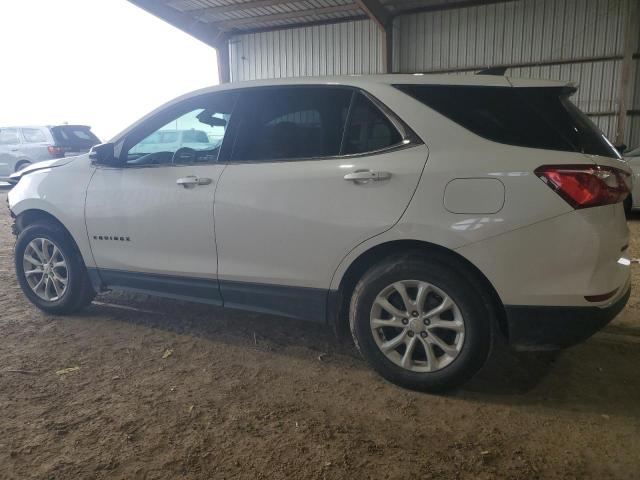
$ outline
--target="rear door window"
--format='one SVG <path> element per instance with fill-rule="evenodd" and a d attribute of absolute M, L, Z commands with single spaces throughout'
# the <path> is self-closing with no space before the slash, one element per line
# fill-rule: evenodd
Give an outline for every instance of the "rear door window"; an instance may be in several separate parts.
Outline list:
<path fill-rule="evenodd" d="M 345 124 L 353 92 L 351 89 L 336 87 L 279 87 L 249 90 L 242 93 L 241 108 L 243 114 L 232 156 L 233 161 L 269 161 L 318 158 L 335 156 L 340 153 Z"/>
<path fill-rule="evenodd" d="M 356 154 L 376 151 L 388 148 L 398 144 L 402 141 L 402 136 L 383 112 L 373 105 L 363 94 L 358 93 L 354 99 L 354 102 L 349 115 L 349 120 L 346 129 L 342 154 Z"/>
<path fill-rule="evenodd" d="M 529 88 L 525 87 L 501 87 L 430 85 L 396 85 L 396 87 L 465 128 L 482 137 L 496 142 L 525 147 L 575 152 L 619 158 L 618 152 L 587 116 L 578 109 L 568 98 L 574 91 L 566 88 L 546 87 Z"/>
<path fill-rule="evenodd" d="M 5 128 L 0 130 L 0 145 L 10 145 L 19 143 L 18 130 L 15 128 Z"/>
<path fill-rule="evenodd" d="M 21 130 L 24 139 L 26 143 L 42 143 L 47 141 L 46 135 L 41 129 L 37 128 L 22 128 Z"/>

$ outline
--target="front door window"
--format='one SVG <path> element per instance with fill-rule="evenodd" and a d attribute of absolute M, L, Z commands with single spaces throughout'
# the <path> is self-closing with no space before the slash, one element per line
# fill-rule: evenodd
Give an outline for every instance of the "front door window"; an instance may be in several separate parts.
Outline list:
<path fill-rule="evenodd" d="M 217 95 L 214 102 L 203 102 L 185 113 L 183 109 L 168 120 L 165 116 L 162 126 L 147 134 L 130 148 L 125 157 L 127 167 L 158 165 L 192 165 L 214 163 L 218 160 L 220 153 L 223 139 L 228 126 L 235 100 L 235 95 L 224 95 Z"/>

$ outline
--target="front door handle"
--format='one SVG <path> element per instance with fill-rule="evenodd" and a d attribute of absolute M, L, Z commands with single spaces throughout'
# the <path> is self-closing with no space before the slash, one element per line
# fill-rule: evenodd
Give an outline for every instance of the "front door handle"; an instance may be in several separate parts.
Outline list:
<path fill-rule="evenodd" d="M 369 182 L 386 180 L 392 177 L 390 172 L 382 171 L 360 170 L 356 170 L 356 171 L 349 173 L 344 176 L 344 179 L 348 181 L 352 181 L 355 183 L 367 183 Z"/>
<path fill-rule="evenodd" d="M 176 183 L 186 188 L 191 188 L 200 185 L 207 185 L 212 183 L 212 179 L 210 178 L 191 176 L 187 176 L 176 179 Z"/>

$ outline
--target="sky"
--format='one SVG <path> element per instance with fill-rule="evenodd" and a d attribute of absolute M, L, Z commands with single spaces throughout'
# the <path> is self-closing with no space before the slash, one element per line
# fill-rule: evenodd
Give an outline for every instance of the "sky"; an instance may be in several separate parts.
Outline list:
<path fill-rule="evenodd" d="M 166 101 L 193 90 L 218 83 L 216 54 L 214 49 L 124 0 L 0 0 L 0 126 L 21 125 L 42 125 L 64 123 L 89 125 L 102 141 L 107 140 Z"/>

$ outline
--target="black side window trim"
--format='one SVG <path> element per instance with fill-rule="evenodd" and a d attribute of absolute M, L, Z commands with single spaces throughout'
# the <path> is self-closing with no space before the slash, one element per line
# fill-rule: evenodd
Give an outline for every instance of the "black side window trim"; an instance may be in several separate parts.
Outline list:
<path fill-rule="evenodd" d="M 233 160 L 233 150 L 225 163 L 232 164 L 251 164 L 274 163 L 345 159 L 376 155 L 413 147 L 424 143 L 414 131 L 388 107 L 376 97 L 367 91 L 355 86 L 345 85 L 306 84 L 304 85 L 274 85 L 258 87 L 241 88 L 234 90 L 240 92 L 236 101 L 236 107 L 241 101 L 241 96 L 246 92 L 272 89 L 293 88 L 299 89 L 310 88 L 325 88 L 351 90 L 352 94 L 346 120 L 343 129 L 340 152 L 343 151 L 345 136 L 353 105 L 358 94 L 362 95 L 369 101 L 386 117 L 401 136 L 401 142 L 381 149 L 352 154 L 341 154 L 328 156 L 250 160 Z M 237 122 L 234 130 L 234 147 L 238 137 L 237 133 L 242 121 L 242 111 L 240 115 L 236 115 Z"/>

